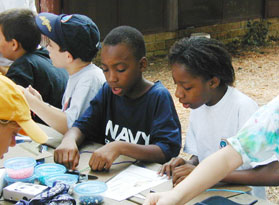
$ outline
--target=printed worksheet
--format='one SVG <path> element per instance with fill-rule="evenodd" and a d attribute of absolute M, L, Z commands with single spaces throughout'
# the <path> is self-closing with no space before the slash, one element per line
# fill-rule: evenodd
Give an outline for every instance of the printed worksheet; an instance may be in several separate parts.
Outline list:
<path fill-rule="evenodd" d="M 161 177 L 157 173 L 157 172 L 152 170 L 133 165 L 130 165 L 128 168 L 121 172 L 106 183 L 108 187 L 107 191 L 103 194 L 102 195 L 109 198 L 119 201 L 124 200 L 147 189 L 158 185 L 168 180 L 166 176 Z"/>

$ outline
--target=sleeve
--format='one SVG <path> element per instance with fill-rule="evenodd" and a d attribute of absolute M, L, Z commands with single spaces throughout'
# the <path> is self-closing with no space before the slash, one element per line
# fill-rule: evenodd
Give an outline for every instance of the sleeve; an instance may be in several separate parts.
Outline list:
<path fill-rule="evenodd" d="M 278 157 L 279 151 L 279 98 L 277 97 L 269 103 L 261 108 L 256 112 L 253 115 L 245 124 L 242 129 L 238 132 L 236 136 L 228 139 L 228 141 L 233 147 L 242 157 L 244 164 L 255 162 L 259 163 L 271 158 L 275 153 Z"/>
<path fill-rule="evenodd" d="M 67 124 L 69 128 L 73 126 L 74 121 L 81 117 L 82 115 L 89 106 L 90 102 L 96 95 L 100 88 L 97 83 L 92 84 L 92 82 L 97 82 L 98 79 L 94 80 L 95 79 L 91 80 L 92 76 L 90 76 L 90 79 L 81 79 L 76 86 L 72 96 L 71 95 L 71 100 L 69 108 L 65 110 L 65 111 L 67 118 Z"/>
<path fill-rule="evenodd" d="M 172 157 L 176 157 L 179 153 L 181 148 L 181 126 L 176 112 L 175 107 L 169 92 L 165 89 L 158 98 L 156 103 L 156 107 L 155 116 L 153 117 L 152 128 L 150 135 L 151 135 L 151 144 L 154 144 L 160 147 L 164 153 L 167 161 L 169 161 Z"/>
<path fill-rule="evenodd" d="M 186 136 L 185 141 L 184 150 L 182 150 L 186 153 L 187 153 L 198 156 L 197 148 L 197 144 L 194 131 L 193 126 L 193 117 L 190 113 L 189 123 L 189 127 L 188 127 Z"/>
<path fill-rule="evenodd" d="M 26 87 L 30 85 L 33 86 L 34 82 L 34 78 L 33 67 L 30 63 L 26 61 L 27 62 L 22 62 L 11 66 L 6 75 L 9 78 L 15 82 L 15 83 L 24 87 Z"/>
<path fill-rule="evenodd" d="M 103 98 L 103 89 L 100 89 L 99 91 L 92 101 L 91 101 L 89 106 L 80 118 L 79 118 L 74 122 L 73 127 L 76 127 L 80 129 L 80 130 L 87 139 L 93 140 L 96 142 L 103 143 L 103 134 L 101 133 L 104 133 L 102 123 L 104 120 L 104 112 L 103 112 L 105 104 Z"/>

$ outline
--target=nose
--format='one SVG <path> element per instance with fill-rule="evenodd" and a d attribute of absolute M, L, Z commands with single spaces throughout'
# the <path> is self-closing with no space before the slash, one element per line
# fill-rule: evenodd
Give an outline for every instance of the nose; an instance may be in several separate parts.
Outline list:
<path fill-rule="evenodd" d="M 186 97 L 185 96 L 184 91 L 183 93 L 183 88 L 182 88 L 178 85 L 177 85 L 175 93 L 175 96 L 179 99 Z"/>
<path fill-rule="evenodd" d="M 110 71 L 108 72 L 107 81 L 110 83 L 117 82 L 118 80 L 117 73 L 114 71 Z"/>
<path fill-rule="evenodd" d="M 15 138 L 17 137 L 13 136 L 10 144 L 10 147 L 14 147 L 16 144 L 16 139 Z"/>

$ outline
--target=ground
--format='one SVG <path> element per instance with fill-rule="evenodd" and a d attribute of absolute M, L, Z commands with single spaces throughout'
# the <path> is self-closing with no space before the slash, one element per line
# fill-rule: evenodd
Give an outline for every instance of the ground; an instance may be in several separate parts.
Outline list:
<path fill-rule="evenodd" d="M 274 43 L 261 48 L 251 48 L 234 56 L 232 60 L 236 75 L 235 87 L 252 98 L 261 106 L 269 101 L 279 94 L 279 47 L 279 43 Z M 190 110 L 182 107 L 174 95 L 175 90 L 175 86 L 173 82 L 170 69 L 168 65 L 166 57 L 149 59 L 149 65 L 144 74 L 146 78 L 152 81 L 160 80 L 169 90 L 173 98 L 181 122 L 183 135 L 183 145 L 185 138 L 186 130 L 188 123 L 188 119 Z M 266 189 L 268 198 L 271 202 L 279 204 L 279 187 L 269 187 Z M 185 156 L 182 151 L 181 154 Z"/>

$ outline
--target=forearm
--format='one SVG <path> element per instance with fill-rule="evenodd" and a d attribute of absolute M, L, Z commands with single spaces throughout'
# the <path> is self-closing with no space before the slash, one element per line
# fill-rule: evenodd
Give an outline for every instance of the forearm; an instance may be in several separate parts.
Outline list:
<path fill-rule="evenodd" d="M 155 145 L 140 145 L 119 141 L 118 140 L 117 145 L 119 149 L 119 153 L 122 155 L 128 156 L 134 158 L 138 160 L 145 161 L 160 163 L 164 163 L 166 161 L 165 156 L 163 152 L 159 146 Z"/>
<path fill-rule="evenodd" d="M 63 134 L 65 134 L 68 130 L 66 113 L 62 112 L 61 110 L 46 103 L 37 99 L 35 99 L 30 102 L 29 100 L 30 109 L 38 116 L 47 124 L 59 132 Z"/>
<path fill-rule="evenodd" d="M 242 164 L 242 158 L 231 146 L 227 146 L 210 156 L 204 160 L 195 168 L 193 172 L 174 188 L 173 192 L 179 200 L 180 204 L 184 204 L 208 188 L 214 185 L 222 179 L 229 173 L 235 169 Z"/>
<path fill-rule="evenodd" d="M 68 141 L 68 140 L 76 143 L 78 147 L 80 144 L 81 146 L 82 141 L 83 143 L 84 137 L 82 133 L 79 128 L 75 127 L 73 127 L 69 129 L 64 136 L 62 142 L 63 144 L 63 141 Z"/>
<path fill-rule="evenodd" d="M 253 169 L 245 170 L 240 170 L 234 171 L 226 176 L 222 181 L 223 182 L 237 184 L 241 184 L 257 186 L 278 186 L 279 184 L 279 165 L 278 161 L 270 163 L 264 166 L 257 167 Z"/>

